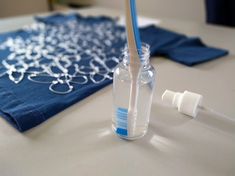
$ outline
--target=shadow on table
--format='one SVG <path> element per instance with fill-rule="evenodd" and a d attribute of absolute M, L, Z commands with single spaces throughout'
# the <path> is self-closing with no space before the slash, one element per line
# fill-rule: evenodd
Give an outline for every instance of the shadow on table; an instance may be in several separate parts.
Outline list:
<path fill-rule="evenodd" d="M 122 140 L 113 133 L 111 127 L 111 118 L 108 120 L 97 120 L 84 122 L 80 124 L 76 124 L 70 128 L 64 128 L 62 129 L 58 128 L 54 129 L 55 122 L 64 116 L 63 111 L 60 116 L 50 121 L 46 124 L 41 126 L 36 129 L 26 133 L 25 136 L 33 143 L 47 143 L 47 146 L 58 146 L 57 150 L 61 150 L 62 154 L 64 149 L 71 152 L 75 152 L 84 153 L 84 156 L 91 155 L 97 152 L 111 152 L 117 149 L 117 151 L 134 149 L 135 150 L 145 152 L 151 156 L 149 157 L 156 157 L 168 158 L 173 151 L 183 150 L 187 147 L 186 143 L 190 143 L 190 141 L 198 140 L 200 136 L 197 136 L 197 129 L 200 129 L 201 125 L 205 126 L 206 128 L 213 129 L 213 131 L 225 132 L 229 134 L 234 134 L 235 126 L 226 122 L 209 114 L 201 113 L 195 120 L 185 115 L 178 113 L 177 110 L 166 107 L 160 104 L 155 103 L 152 107 L 151 118 L 148 132 L 146 136 L 136 141 L 131 141 Z M 69 111 L 73 111 L 75 107 L 71 107 Z M 192 137 L 189 133 L 193 133 Z M 191 131 L 192 126 L 194 131 Z M 200 128 L 197 128 L 198 124 Z"/>
<path fill-rule="evenodd" d="M 149 128 L 147 135 L 143 138 L 134 142 L 140 146 L 138 147 L 144 148 L 148 151 L 154 151 L 162 155 L 166 154 L 174 150 L 178 150 L 177 146 L 178 147 L 184 148 L 185 143 L 189 142 L 195 139 L 196 140 L 200 138 L 201 132 L 198 137 L 196 130 L 205 129 L 228 136 L 233 137 L 235 133 L 235 121 L 233 120 L 224 119 L 224 118 L 207 111 L 201 111 L 196 118 L 189 117 L 180 113 L 175 109 L 170 108 L 159 104 L 153 104 Z"/>

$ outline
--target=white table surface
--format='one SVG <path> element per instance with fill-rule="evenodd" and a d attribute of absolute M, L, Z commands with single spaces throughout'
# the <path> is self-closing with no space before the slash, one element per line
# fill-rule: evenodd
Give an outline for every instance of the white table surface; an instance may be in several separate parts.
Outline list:
<path fill-rule="evenodd" d="M 107 87 L 93 95 L 60 113 L 41 125 L 23 134 L 19 133 L 0 117 L 0 176 L 62 176 L 75 175 L 88 176 L 92 175 L 101 176 L 129 176 L 133 175 L 138 176 L 142 175 L 155 176 L 182 176 L 186 175 L 195 176 L 235 176 L 235 122 L 221 117 L 208 112 L 202 111 L 196 119 L 192 119 L 179 113 L 175 110 L 164 107 L 160 101 L 160 96 L 166 88 L 178 91 L 189 90 L 201 93 L 204 97 L 204 104 L 235 120 L 235 30 L 231 28 L 220 27 L 179 20 L 159 18 L 160 22 L 158 25 L 179 32 L 194 36 L 200 36 L 204 42 L 211 45 L 229 49 L 231 54 L 223 58 L 193 67 L 187 67 L 160 57 L 151 60 L 157 71 L 157 87 L 152 108 L 149 131 L 144 138 L 131 142 L 120 139 L 113 134 L 111 130 L 112 86 Z M 0 32 L 14 30 L 22 26 L 33 22 L 33 16 L 25 16 L 16 18 L 0 19 Z M 117 11 L 97 8 L 78 11 L 85 15 L 89 14 L 93 15 L 102 14 L 116 16 L 122 13 Z"/>

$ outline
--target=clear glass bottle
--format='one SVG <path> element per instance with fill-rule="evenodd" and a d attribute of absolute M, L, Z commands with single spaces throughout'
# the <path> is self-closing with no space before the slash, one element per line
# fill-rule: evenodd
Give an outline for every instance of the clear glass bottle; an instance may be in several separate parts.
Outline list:
<path fill-rule="evenodd" d="M 130 66 L 130 57 L 130 53 L 126 46 L 122 54 L 122 62 L 118 64 L 114 71 L 113 90 L 113 100 L 114 108 L 113 106 L 112 128 L 115 133 L 120 137 L 125 139 L 132 140 L 137 139 L 143 137 L 147 133 L 152 102 L 152 99 L 155 88 L 155 84 L 156 74 L 154 67 L 150 64 L 149 60 L 150 56 L 150 47 L 146 44 L 142 44 L 142 49 L 140 57 L 136 57 L 135 60 L 137 62 L 133 63 L 139 68 L 139 72 L 136 83 L 136 100 L 134 113 L 130 113 L 130 103 L 131 91 L 133 84 L 131 77 Z M 141 59 L 141 62 L 138 62 L 138 59 Z"/>

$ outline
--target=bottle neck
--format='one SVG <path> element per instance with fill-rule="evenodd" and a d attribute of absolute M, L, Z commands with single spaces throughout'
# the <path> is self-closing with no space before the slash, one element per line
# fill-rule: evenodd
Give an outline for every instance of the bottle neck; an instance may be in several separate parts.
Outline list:
<path fill-rule="evenodd" d="M 135 64 L 139 66 L 140 67 L 145 67 L 149 65 L 150 55 L 150 46 L 147 44 L 142 44 L 142 47 L 140 51 L 137 51 L 133 52 L 132 49 L 128 49 L 126 46 L 125 49 L 123 51 L 123 57 L 122 55 L 123 61 L 123 63 L 127 66 L 131 65 L 130 64 L 130 60 L 135 66 Z M 132 53 L 137 53 L 135 54 Z"/>
<path fill-rule="evenodd" d="M 150 61 L 149 57 L 147 58 L 142 58 L 140 59 L 139 57 L 134 57 L 133 60 L 132 64 L 133 63 L 134 65 L 138 65 L 140 67 L 145 67 L 149 66 L 150 62 L 149 59 Z M 130 57 L 132 56 L 128 56 L 123 58 L 123 62 L 125 66 L 130 66 Z"/>

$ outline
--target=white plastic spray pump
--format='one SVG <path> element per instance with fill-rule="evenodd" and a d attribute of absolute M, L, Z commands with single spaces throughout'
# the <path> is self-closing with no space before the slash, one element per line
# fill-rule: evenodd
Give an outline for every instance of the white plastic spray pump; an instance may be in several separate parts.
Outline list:
<path fill-rule="evenodd" d="M 162 98 L 163 103 L 167 105 L 172 107 L 176 107 L 178 110 L 180 112 L 187 115 L 192 117 L 196 117 L 197 116 L 200 109 L 203 110 L 208 111 L 211 113 L 218 115 L 218 116 L 231 121 L 235 121 L 235 120 L 227 116 L 208 107 L 204 107 L 202 103 L 203 101 L 203 96 L 197 93 L 195 93 L 188 91 L 184 91 L 183 93 L 167 90 L 163 93 Z"/>
<path fill-rule="evenodd" d="M 167 90 L 163 93 L 162 97 L 162 101 L 166 104 L 170 106 L 176 107 L 178 110 L 180 112 L 187 115 L 194 117 L 196 117 L 198 113 L 198 107 L 201 105 L 203 97 L 199 94 L 187 91 L 182 92 L 184 93 L 169 91 L 171 90 Z"/>

